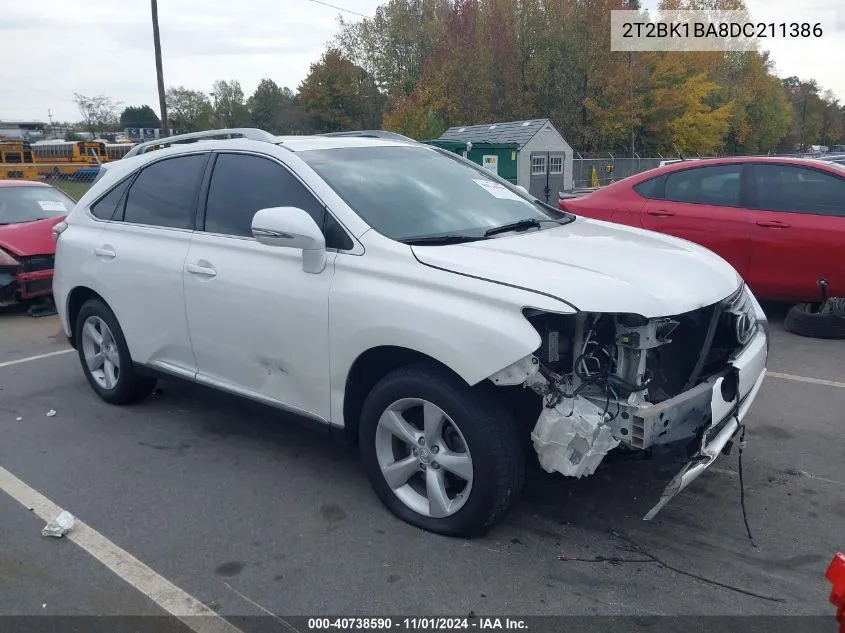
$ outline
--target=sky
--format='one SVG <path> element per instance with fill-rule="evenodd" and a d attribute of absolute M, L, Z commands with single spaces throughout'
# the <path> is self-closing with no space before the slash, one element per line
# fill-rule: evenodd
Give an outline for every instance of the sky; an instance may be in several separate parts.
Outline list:
<path fill-rule="evenodd" d="M 125 105 L 150 105 L 157 111 L 158 105 L 149 0 L 5 0 L 0 11 L 0 39 L 14 63 L 0 67 L 0 121 L 36 120 L 77 121 L 80 117 L 72 95 L 105 95 Z M 158 0 L 165 86 L 180 85 L 209 92 L 215 79 L 237 79 L 248 97 L 264 76 L 295 90 L 338 29 L 338 15 L 354 21 L 373 14 L 381 0 L 324 0 L 329 4 L 348 10 L 343 13 L 319 0 Z M 845 102 L 845 75 L 840 68 L 845 47 L 845 9 L 839 9 L 842 29 L 818 42 L 775 42 L 771 50 L 779 75 L 817 79 L 824 89 L 831 89 Z M 777 8 L 799 21 L 807 7 L 835 9 L 842 0 L 745 0 L 754 20 Z M 644 8 L 655 8 L 658 0 L 644 0 Z"/>

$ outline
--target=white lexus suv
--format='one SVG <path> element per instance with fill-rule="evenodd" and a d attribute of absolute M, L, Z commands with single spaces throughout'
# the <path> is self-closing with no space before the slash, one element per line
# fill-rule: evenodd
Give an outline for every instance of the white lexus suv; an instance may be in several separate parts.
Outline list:
<path fill-rule="evenodd" d="M 56 229 L 55 298 L 64 331 L 77 351 L 91 389 L 103 400 L 120 406 L 146 397 L 164 373 L 294 412 L 357 443 L 376 494 L 394 514 L 421 528 L 449 535 L 479 535 L 501 518 L 519 496 L 529 458 L 546 470 L 570 477 L 590 476 L 610 451 L 648 451 L 653 459 L 677 463 L 677 474 L 645 518 L 650 518 L 731 446 L 765 377 L 769 331 L 764 313 L 735 270 L 715 254 L 689 242 L 641 230 L 573 216 L 541 202 L 519 188 L 459 156 L 425 144 L 379 135 L 276 137 L 260 130 L 242 129 L 184 135 L 137 146 L 127 158 L 106 165 L 97 181 Z"/>

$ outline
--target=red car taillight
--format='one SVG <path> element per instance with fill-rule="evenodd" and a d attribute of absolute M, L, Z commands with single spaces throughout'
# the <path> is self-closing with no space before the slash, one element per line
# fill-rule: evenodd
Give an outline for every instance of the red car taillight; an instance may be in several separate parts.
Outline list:
<path fill-rule="evenodd" d="M 2 249 L 0 249 L 0 266 L 19 266 L 20 262 L 11 255 Z"/>
<path fill-rule="evenodd" d="M 67 222 L 61 221 L 52 227 L 51 232 L 52 239 L 57 242 L 60 236 L 68 227 Z"/>

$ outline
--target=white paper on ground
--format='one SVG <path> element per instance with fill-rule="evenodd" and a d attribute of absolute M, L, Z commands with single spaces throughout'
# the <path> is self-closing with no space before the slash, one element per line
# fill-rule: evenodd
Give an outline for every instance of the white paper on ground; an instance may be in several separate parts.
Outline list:
<path fill-rule="evenodd" d="M 75 525 L 76 520 L 73 515 L 66 511 L 62 511 L 58 516 L 47 524 L 42 530 L 42 535 L 59 538 L 71 531 Z"/>

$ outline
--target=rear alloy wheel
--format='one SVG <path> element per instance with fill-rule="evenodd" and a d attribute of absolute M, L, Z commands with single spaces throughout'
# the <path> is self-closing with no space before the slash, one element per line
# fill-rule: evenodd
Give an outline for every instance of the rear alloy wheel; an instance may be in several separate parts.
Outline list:
<path fill-rule="evenodd" d="M 374 489 L 384 504 L 400 518 L 423 529 L 447 535 L 468 536 L 482 534 L 503 516 L 520 493 L 524 477 L 524 456 L 514 422 L 498 401 L 492 385 L 482 385 L 472 388 L 447 371 L 433 364 L 423 363 L 397 370 L 381 380 L 367 397 L 360 422 L 360 444 L 365 466 Z"/>
<path fill-rule="evenodd" d="M 143 399 L 151 393 L 156 383 L 155 378 L 139 375 L 135 369 L 121 329 L 114 315 L 107 305 L 101 299 L 91 299 L 83 305 L 76 319 L 76 337 L 78 352 L 85 376 L 93 390 L 104 400 L 113 404 L 126 404 Z"/>
<path fill-rule="evenodd" d="M 111 390 L 116 387 L 120 374 L 120 358 L 114 336 L 106 323 L 99 316 L 93 315 L 88 317 L 83 325 L 81 342 L 83 354 L 87 368 L 95 382 L 104 390 Z"/>

